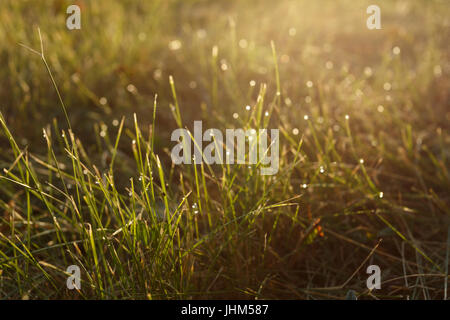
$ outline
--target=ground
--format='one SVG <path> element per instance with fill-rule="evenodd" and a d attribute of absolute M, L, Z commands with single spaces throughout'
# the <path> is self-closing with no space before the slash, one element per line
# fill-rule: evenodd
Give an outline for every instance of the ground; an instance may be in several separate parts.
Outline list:
<path fill-rule="evenodd" d="M 32 1 L 2 0 L 0 10 L 0 299 L 345 299 L 350 289 L 360 299 L 447 299 L 450 228 L 449 167 L 450 75 L 450 4 L 439 0 L 343 1 L 208 1 L 204 0 L 138 1 Z M 175 165 L 171 160 L 171 133 L 178 128 L 192 128 L 195 120 L 203 121 L 203 128 L 279 129 L 279 173 L 261 176 L 258 165 Z M 66 8 L 73 3 L 81 8 L 81 30 L 68 30 Z M 372 4 L 380 5 L 381 29 L 368 30 L 366 8 Z M 70 290 L 66 285 L 69 265 L 80 267 L 81 290 Z M 381 271 L 381 289 L 367 289 L 368 266 L 377 265 Z"/>

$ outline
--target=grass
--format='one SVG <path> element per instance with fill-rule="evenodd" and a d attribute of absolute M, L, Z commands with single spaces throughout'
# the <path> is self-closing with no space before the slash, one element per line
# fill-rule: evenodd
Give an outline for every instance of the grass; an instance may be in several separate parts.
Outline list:
<path fill-rule="evenodd" d="M 344 299 L 351 289 L 359 299 L 447 299 L 450 236 L 449 175 L 450 139 L 448 21 L 450 7 L 443 0 L 394 1 L 380 3 L 383 30 L 367 30 L 365 9 L 374 1 L 254 1 L 111 1 L 107 2 L 77 1 L 82 10 L 82 30 L 70 32 L 65 26 L 67 1 L 6 1 L 0 3 L 0 127 L 0 298 L 6 299 Z M 204 128 L 276 128 L 280 130 L 280 171 L 274 176 L 261 176 L 254 165 L 172 165 L 170 133 L 178 127 L 192 128 L 194 120 L 202 120 Z M 366 268 L 373 263 L 382 268 L 381 290 L 366 289 Z M 81 290 L 67 290 L 68 265 L 81 267 Z"/>

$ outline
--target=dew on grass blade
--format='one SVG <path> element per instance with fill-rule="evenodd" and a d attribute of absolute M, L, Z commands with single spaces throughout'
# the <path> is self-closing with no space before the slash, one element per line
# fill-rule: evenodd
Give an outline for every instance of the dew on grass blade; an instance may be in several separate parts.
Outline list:
<path fill-rule="evenodd" d="M 228 70 L 228 66 L 225 60 L 221 60 L 221 70 L 224 71 Z"/>
<path fill-rule="evenodd" d="M 179 50 L 182 46 L 181 41 L 177 40 L 173 40 L 169 42 L 169 49 L 173 51 Z"/>
<path fill-rule="evenodd" d="M 248 43 L 246 39 L 243 39 L 239 40 L 239 46 L 243 49 L 247 48 L 248 47 Z"/>
<path fill-rule="evenodd" d="M 132 93 L 136 93 L 137 92 L 137 88 L 132 84 L 130 84 L 132 83 L 128 84 L 126 88 L 128 92 Z"/>
<path fill-rule="evenodd" d="M 189 82 L 189 86 L 192 90 L 193 89 L 197 88 L 197 84 L 196 81 L 191 81 Z"/>

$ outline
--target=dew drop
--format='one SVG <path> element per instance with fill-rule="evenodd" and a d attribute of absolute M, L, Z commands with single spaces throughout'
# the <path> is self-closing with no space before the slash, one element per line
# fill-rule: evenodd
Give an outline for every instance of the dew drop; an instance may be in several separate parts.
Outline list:
<path fill-rule="evenodd" d="M 246 39 L 243 39 L 239 40 L 239 46 L 243 49 L 247 48 L 248 44 L 248 41 Z"/>
<path fill-rule="evenodd" d="M 133 93 L 137 92 L 137 88 L 132 84 L 128 84 L 126 88 L 128 92 Z"/>
<path fill-rule="evenodd" d="M 174 40 L 169 43 L 169 49 L 173 51 L 179 50 L 182 46 L 181 42 L 178 40 Z"/>
<path fill-rule="evenodd" d="M 365 67 L 364 70 L 364 74 L 368 77 L 372 76 L 373 72 L 371 68 L 369 67 Z"/>

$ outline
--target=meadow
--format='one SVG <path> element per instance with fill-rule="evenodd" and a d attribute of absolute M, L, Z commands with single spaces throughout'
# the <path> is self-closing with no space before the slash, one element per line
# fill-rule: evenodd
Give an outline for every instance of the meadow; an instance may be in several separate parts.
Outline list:
<path fill-rule="evenodd" d="M 450 101 L 450 4 L 443 0 L 370 0 L 270 1 L 172 0 L 131 1 L 1 0 L 0 13 L 0 299 L 345 299 L 350 289 L 358 299 L 448 299 L 450 237 Z M 225 164 L 173 164 L 171 133 L 178 128 L 193 128 L 194 121 L 202 121 L 205 128 L 279 129 L 279 171 L 273 175 L 259 175 L 259 165 Z M 66 8 L 73 3 L 81 7 L 81 30 L 66 29 Z M 382 30 L 368 30 L 366 8 L 372 4 L 380 5 Z M 381 289 L 367 289 L 368 265 L 381 267 Z M 69 290 L 66 284 L 71 264 L 81 269 L 81 289 Z"/>

